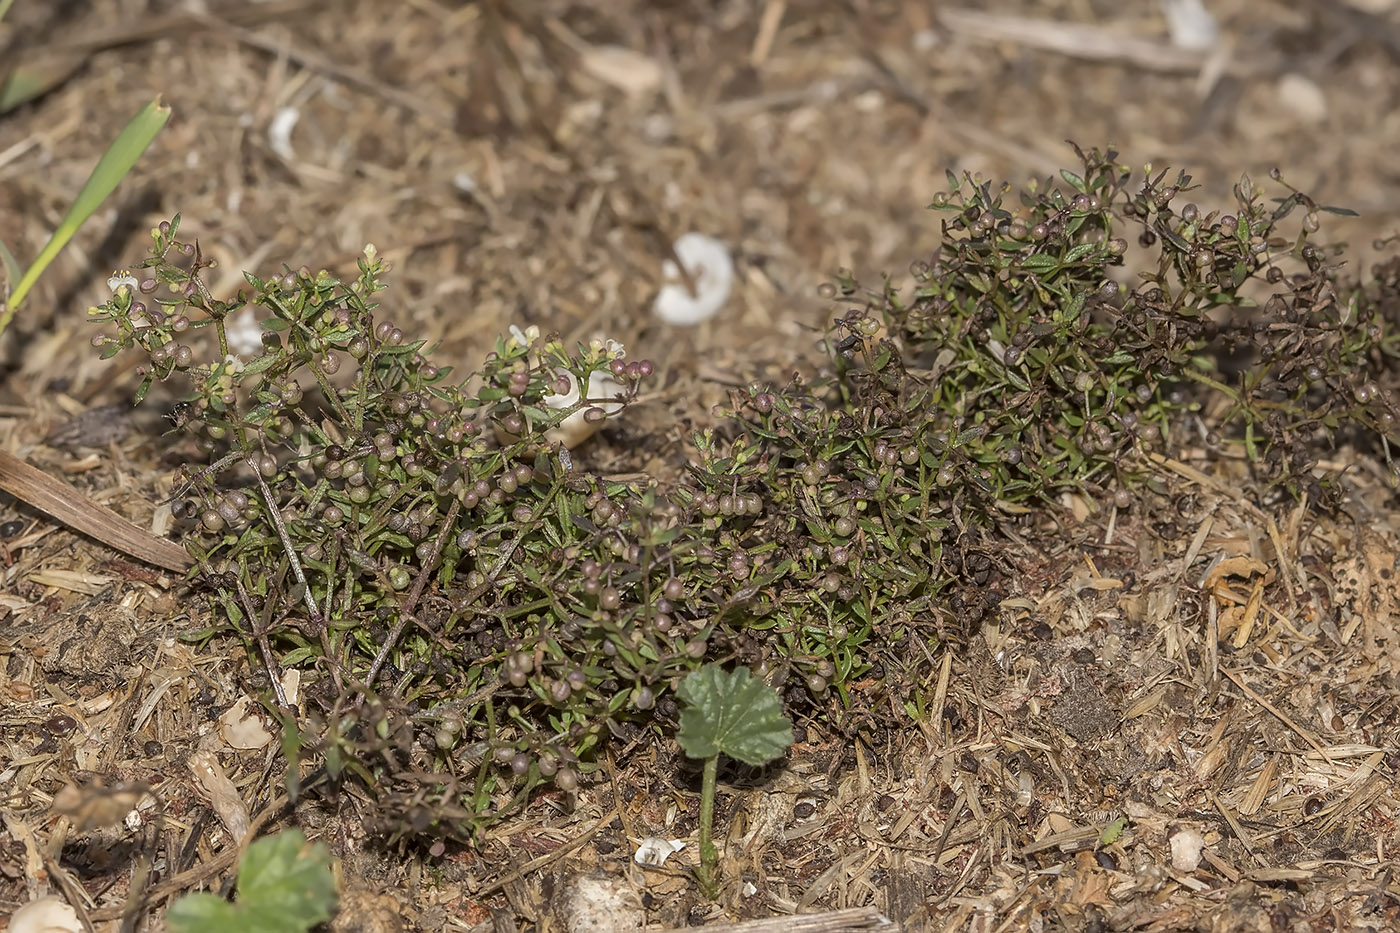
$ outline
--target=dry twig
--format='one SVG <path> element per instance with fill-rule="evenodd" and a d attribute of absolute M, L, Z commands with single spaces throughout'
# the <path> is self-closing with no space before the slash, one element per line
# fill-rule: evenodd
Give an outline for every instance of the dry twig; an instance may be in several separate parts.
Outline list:
<path fill-rule="evenodd" d="M 59 521 L 131 557 L 177 573 L 184 573 L 193 563 L 192 558 L 177 544 L 144 531 L 113 511 L 99 504 L 57 479 L 4 451 L 0 451 L 0 488 L 24 502 L 43 511 Z"/>

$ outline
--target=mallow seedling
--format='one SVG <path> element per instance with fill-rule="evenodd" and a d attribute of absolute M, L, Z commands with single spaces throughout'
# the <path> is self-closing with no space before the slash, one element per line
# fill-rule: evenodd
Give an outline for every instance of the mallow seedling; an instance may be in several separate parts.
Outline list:
<path fill-rule="evenodd" d="M 685 706 L 680 715 L 678 740 L 688 757 L 703 759 L 700 822 L 700 861 L 697 877 L 708 897 L 716 894 L 715 871 L 719 852 L 711 839 L 719 754 L 723 753 L 749 765 L 762 766 L 782 756 L 794 741 L 791 722 L 784 712 L 777 692 L 768 684 L 752 677 L 745 666 L 726 673 L 718 664 L 710 663 L 688 675 L 677 690 L 677 695 Z"/>
<path fill-rule="evenodd" d="M 186 895 L 173 903 L 167 914 L 168 929 L 174 933 L 302 933 L 329 919 L 336 900 L 335 881 L 330 869 L 330 853 L 324 845 L 309 843 L 299 829 L 290 829 L 252 843 L 244 855 L 238 869 L 236 901 L 230 902 L 205 891 Z"/>

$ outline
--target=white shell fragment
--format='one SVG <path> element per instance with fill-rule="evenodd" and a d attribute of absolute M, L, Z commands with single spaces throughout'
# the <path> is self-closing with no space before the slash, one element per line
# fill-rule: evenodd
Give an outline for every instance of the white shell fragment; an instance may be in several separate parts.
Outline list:
<path fill-rule="evenodd" d="M 674 252 L 693 280 L 695 291 L 693 295 L 675 261 L 667 258 L 662 265 L 665 281 L 654 302 L 654 314 L 667 323 L 679 326 L 694 326 L 712 317 L 726 304 L 733 286 L 735 271 L 729 248 L 719 240 L 701 233 L 692 232 L 683 235 L 675 241 Z"/>
<path fill-rule="evenodd" d="M 301 672 L 295 668 L 287 668 L 284 672 L 281 683 L 287 703 L 294 707 L 298 705 L 299 699 L 299 689 L 301 677 Z"/>
<path fill-rule="evenodd" d="M 1193 828 L 1184 828 L 1172 835 L 1170 841 L 1172 864 L 1173 869 L 1181 873 L 1188 874 L 1194 872 L 1200 864 L 1205 841 L 1201 833 Z"/>
<path fill-rule="evenodd" d="M 10 916 L 8 930 L 12 933 L 82 933 L 83 928 L 73 907 L 56 897 L 50 895 L 30 902 L 21 907 Z"/>
<path fill-rule="evenodd" d="M 669 840 L 659 837 L 647 837 L 640 844 L 634 854 L 634 861 L 640 866 L 650 868 L 660 868 L 670 856 L 682 850 L 686 844 L 683 840 Z"/>
<path fill-rule="evenodd" d="M 236 749 L 251 750 L 263 748 L 272 741 L 272 736 L 264 726 L 257 713 L 249 709 L 249 701 L 247 697 L 241 697 L 219 717 L 219 731 L 221 736 L 229 746 Z"/>
<path fill-rule="evenodd" d="M 270 123 L 267 131 L 269 146 L 278 156 L 287 161 L 295 161 L 296 154 L 291 141 L 292 133 L 301 116 L 300 109 L 288 106 L 279 109 Z"/>
<path fill-rule="evenodd" d="M 593 405 L 587 405 L 567 417 L 558 425 L 546 432 L 547 439 L 571 449 L 582 443 L 595 433 L 601 423 L 587 421 L 586 413 Z M 625 392 L 624 387 L 605 371 L 595 371 L 590 374 L 586 398 L 590 400 L 611 399 Z M 571 385 L 569 393 L 547 395 L 543 400 L 547 407 L 557 410 L 569 408 L 579 402 L 578 380 L 573 374 L 565 372 L 565 376 Z M 622 409 L 623 402 L 597 402 L 596 406 L 610 416 Z"/>

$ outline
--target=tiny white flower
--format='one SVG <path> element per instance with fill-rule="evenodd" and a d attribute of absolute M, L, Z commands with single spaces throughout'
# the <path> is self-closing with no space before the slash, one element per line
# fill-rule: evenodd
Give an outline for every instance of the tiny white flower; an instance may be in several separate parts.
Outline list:
<path fill-rule="evenodd" d="M 527 347 L 534 343 L 540 336 L 538 325 L 529 325 L 523 330 L 514 324 L 510 324 L 509 329 L 510 338 L 507 342 L 508 347 L 512 346 Z"/>
<path fill-rule="evenodd" d="M 107 280 L 107 284 L 109 288 L 114 294 L 124 287 L 131 291 L 138 286 L 138 279 L 128 270 L 116 270 Z"/>
<path fill-rule="evenodd" d="M 604 355 L 609 359 L 617 359 L 625 356 L 625 347 L 617 341 L 610 338 L 606 339 L 595 337 L 589 341 L 589 350 L 594 355 Z"/>
<path fill-rule="evenodd" d="M 225 371 L 230 374 L 235 374 L 242 373 L 245 367 L 243 361 L 234 354 L 231 353 L 225 356 Z"/>

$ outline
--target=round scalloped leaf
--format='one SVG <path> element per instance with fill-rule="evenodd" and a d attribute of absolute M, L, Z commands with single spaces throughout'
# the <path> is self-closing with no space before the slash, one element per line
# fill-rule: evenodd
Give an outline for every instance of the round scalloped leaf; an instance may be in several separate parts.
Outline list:
<path fill-rule="evenodd" d="M 233 904 L 206 893 L 191 894 L 173 903 L 167 917 L 169 928 L 176 933 L 240 933 L 247 930 L 262 933 L 301 933 L 328 919 L 336 898 L 335 880 L 330 870 L 330 854 L 323 844 L 309 844 L 300 830 L 292 829 L 257 841 L 248 848 L 238 869 L 237 898 Z"/>
<path fill-rule="evenodd" d="M 681 713 L 678 739 L 687 756 L 704 759 L 723 753 L 749 765 L 763 765 L 781 756 L 794 741 L 791 723 L 783 711 L 777 691 L 761 680 L 753 678 L 744 666 L 727 673 L 718 664 L 709 664 L 687 676 L 676 692 L 686 707 Z"/>

